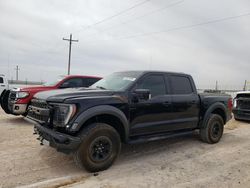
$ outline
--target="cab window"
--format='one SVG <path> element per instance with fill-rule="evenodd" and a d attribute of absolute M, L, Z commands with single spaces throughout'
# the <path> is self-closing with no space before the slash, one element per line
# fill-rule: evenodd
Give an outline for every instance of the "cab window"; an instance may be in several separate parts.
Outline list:
<path fill-rule="evenodd" d="M 80 78 L 73 78 L 66 80 L 63 84 L 62 82 L 61 88 L 72 88 L 79 87 L 83 87 L 82 84 L 82 79 Z"/>
<path fill-rule="evenodd" d="M 99 80 L 101 79 L 99 78 L 84 78 L 82 79 L 83 83 L 83 87 L 88 87 L 92 85 Z"/>
<path fill-rule="evenodd" d="M 0 77 L 0 83 L 4 83 L 3 77 Z"/>
<path fill-rule="evenodd" d="M 164 95 L 166 94 L 166 90 L 164 78 L 162 75 L 147 75 L 142 81 L 138 83 L 136 89 L 149 89 L 150 91 L 151 97 L 159 96 L 160 95 Z"/>
<path fill-rule="evenodd" d="M 172 75 L 171 77 L 170 75 L 170 79 L 172 88 L 172 93 L 175 94 L 189 94 L 193 93 L 193 91 L 191 83 L 188 77 L 182 76 L 176 76 Z"/>

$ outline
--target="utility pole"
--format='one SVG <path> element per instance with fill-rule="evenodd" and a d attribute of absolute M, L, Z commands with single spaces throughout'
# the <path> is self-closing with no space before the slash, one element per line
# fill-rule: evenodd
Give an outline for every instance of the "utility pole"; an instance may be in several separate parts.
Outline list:
<path fill-rule="evenodd" d="M 16 81 L 18 81 L 18 74 L 20 69 L 18 65 L 17 65 L 15 69 L 16 71 Z"/>
<path fill-rule="evenodd" d="M 216 85 L 215 89 L 217 92 L 218 88 L 218 81 L 216 81 Z"/>
<path fill-rule="evenodd" d="M 72 34 L 70 34 L 70 38 L 69 39 L 65 38 L 63 38 L 63 40 L 69 41 L 69 52 L 68 67 L 68 75 L 70 75 L 70 71 L 71 59 L 71 48 L 72 42 L 78 42 L 78 40 L 73 40 L 72 38 Z"/>
<path fill-rule="evenodd" d="M 246 91 L 247 87 L 246 89 L 247 85 L 247 80 L 245 80 L 243 91 Z"/>

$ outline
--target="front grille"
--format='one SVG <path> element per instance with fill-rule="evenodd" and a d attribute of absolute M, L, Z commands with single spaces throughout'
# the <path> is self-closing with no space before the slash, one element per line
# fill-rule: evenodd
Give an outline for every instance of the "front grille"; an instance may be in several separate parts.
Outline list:
<path fill-rule="evenodd" d="M 13 101 L 16 100 L 16 92 L 15 91 L 11 91 L 9 95 L 9 100 Z"/>
<path fill-rule="evenodd" d="M 13 110 L 13 106 L 17 99 L 16 97 L 16 93 L 18 92 L 14 91 L 10 91 L 8 99 L 8 108 L 11 112 Z"/>
<path fill-rule="evenodd" d="M 27 115 L 34 120 L 38 121 L 39 122 L 45 123 L 48 122 L 49 117 L 36 114 L 27 113 L 29 114 Z"/>
<path fill-rule="evenodd" d="M 40 108 L 49 109 L 49 107 L 46 101 L 43 100 L 33 99 L 32 98 L 31 105 L 32 106 Z"/>
<path fill-rule="evenodd" d="M 237 103 L 238 108 L 243 109 L 249 109 L 250 111 L 250 99 L 239 99 L 238 98 Z"/>
<path fill-rule="evenodd" d="M 46 102 L 46 101 L 36 99 L 32 99 L 31 104 L 28 109 L 28 118 L 32 119 L 41 123 L 49 123 L 50 117 L 50 111 L 49 106 Z"/>

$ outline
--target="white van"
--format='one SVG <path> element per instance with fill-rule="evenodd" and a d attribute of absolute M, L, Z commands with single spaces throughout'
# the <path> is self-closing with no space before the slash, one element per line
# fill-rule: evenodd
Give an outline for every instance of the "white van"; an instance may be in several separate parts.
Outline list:
<path fill-rule="evenodd" d="M 2 74 L 0 74 L 0 96 L 5 89 L 9 89 L 8 81 L 7 81 L 6 77 Z"/>

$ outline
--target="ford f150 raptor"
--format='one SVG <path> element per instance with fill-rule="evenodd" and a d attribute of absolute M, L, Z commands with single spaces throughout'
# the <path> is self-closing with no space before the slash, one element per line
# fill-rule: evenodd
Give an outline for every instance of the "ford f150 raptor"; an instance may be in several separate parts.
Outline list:
<path fill-rule="evenodd" d="M 119 154 L 121 147 L 121 143 L 134 143 L 150 141 L 190 133 L 195 130 L 199 130 L 200 136 L 202 141 L 212 144 L 216 143 L 221 139 L 226 122 L 231 119 L 232 101 L 231 96 L 219 94 L 198 94 L 193 80 L 190 75 L 182 73 L 163 72 L 153 71 L 129 71 L 114 73 L 97 82 L 89 88 L 70 89 L 41 92 L 36 94 L 29 107 L 28 115 L 28 119 L 35 124 L 34 129 L 39 138 L 42 145 L 46 143 L 63 153 L 74 154 L 75 163 L 91 172 L 104 170 L 111 166 Z"/>

